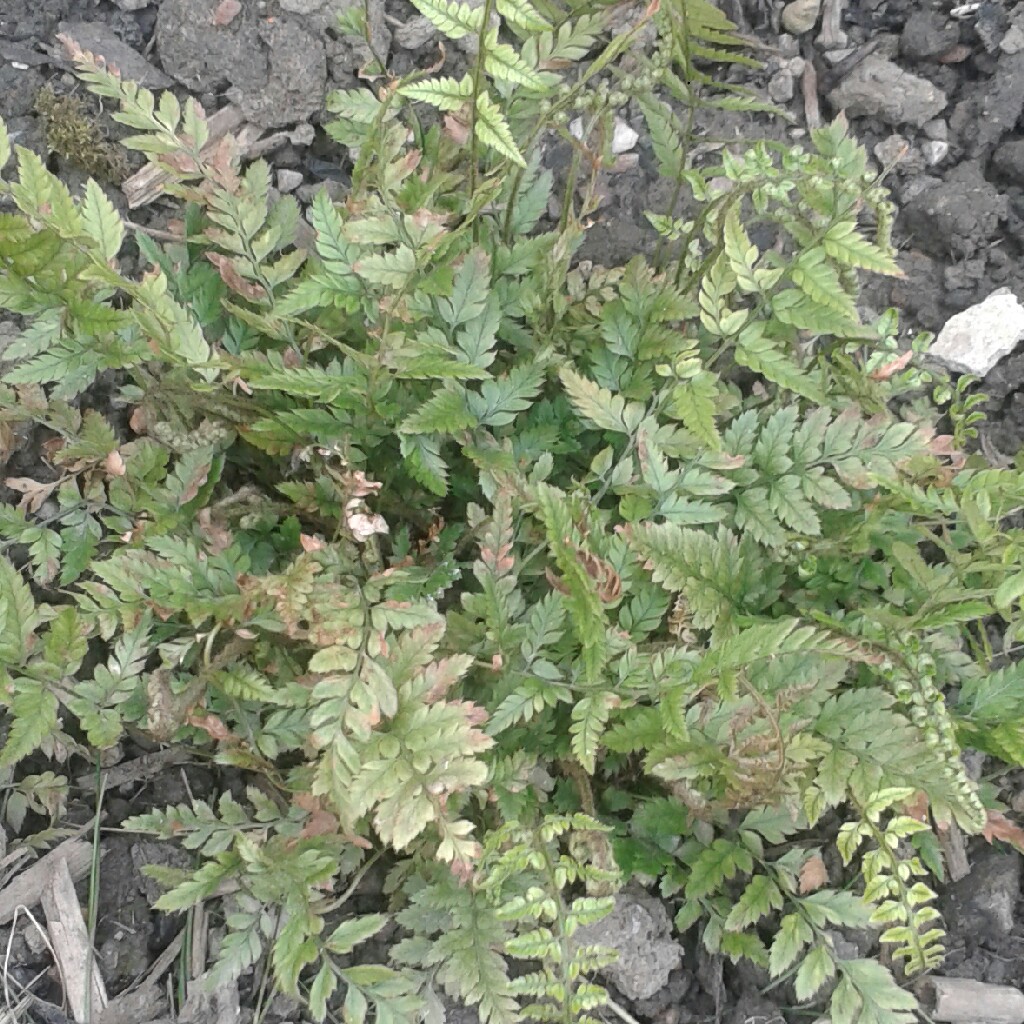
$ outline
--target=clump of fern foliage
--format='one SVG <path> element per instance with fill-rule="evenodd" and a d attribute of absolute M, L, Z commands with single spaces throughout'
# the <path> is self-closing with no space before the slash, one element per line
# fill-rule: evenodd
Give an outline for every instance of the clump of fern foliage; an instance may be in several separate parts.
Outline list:
<path fill-rule="evenodd" d="M 928 875 L 940 870 L 934 827 L 982 831 L 988 811 L 959 761 L 963 742 L 1012 764 L 1024 764 L 1024 685 L 1016 665 L 994 666 L 984 621 L 999 614 L 1017 638 L 1024 544 L 1008 518 L 1024 505 L 1024 477 L 962 453 L 977 413 L 950 387 L 952 434 L 937 434 L 930 375 L 897 351 L 895 314 L 864 324 L 856 306 L 858 272 L 898 274 L 888 236 L 893 210 L 842 120 L 811 133 L 809 149 L 733 145 L 701 165 L 688 137 L 697 103 L 752 108 L 750 96 L 717 85 L 709 61 L 746 59 L 730 24 L 704 0 L 652 2 L 623 33 L 608 35 L 609 11 L 522 0 L 415 0 L 448 38 L 476 37 L 474 65 L 462 79 L 426 72 L 333 95 L 329 131 L 352 158 L 352 187 L 343 205 L 318 195 L 305 233 L 296 200 L 272 194 L 267 164 L 240 165 L 229 139 L 211 148 L 200 107 L 143 91 L 77 50 L 79 76 L 137 133 L 124 143 L 164 165 L 184 212 L 176 241 L 133 235 L 95 182 L 77 197 L 0 129 L 0 306 L 20 317 L 0 386 L 0 429 L 41 433 L 47 460 L 37 477 L 6 480 L 20 500 L 0 506 L 0 691 L 7 729 L 0 765 L 25 777 L 43 762 L 98 756 L 129 734 L 189 745 L 249 780 L 246 798 L 157 809 L 124 823 L 194 850 L 195 871 L 156 870 L 167 912 L 215 901 L 225 928 L 217 971 L 241 973 L 266 954 L 281 990 L 304 995 L 316 1020 L 339 1002 L 347 1020 L 410 1021 L 443 990 L 478 1007 L 484 1021 L 587 1021 L 608 996 L 595 980 L 609 951 L 572 944 L 574 930 L 609 911 L 616 885 L 651 878 L 710 953 L 755 961 L 809 1002 L 834 978 L 829 1014 L 837 1024 L 911 1021 L 915 1003 L 880 960 L 843 957 L 834 930 L 871 926 L 910 974 L 940 962 L 942 936 Z M 630 102 L 644 115 L 659 171 L 673 183 L 677 207 L 650 216 L 661 241 L 655 259 L 590 269 L 574 260 L 595 208 L 615 111 Z M 355 915 L 346 898 L 380 857 L 391 863 L 391 907 Z M 542 151 L 553 134 L 573 146 L 557 224 L 543 220 L 555 183 Z M 388 964 L 353 964 L 352 953 L 393 915 L 405 931 Z M 844 878 L 821 877 L 823 833 L 850 868 Z M 99 381 L 116 382 L 115 420 L 98 405 Z M 118 261 L 134 243 L 147 269 L 131 277 Z"/>

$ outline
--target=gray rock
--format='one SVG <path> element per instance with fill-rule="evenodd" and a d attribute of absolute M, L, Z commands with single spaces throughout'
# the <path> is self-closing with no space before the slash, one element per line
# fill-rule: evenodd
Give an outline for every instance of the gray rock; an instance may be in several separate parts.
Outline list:
<path fill-rule="evenodd" d="M 1015 138 L 1002 143 L 995 151 L 993 155 L 993 166 L 1003 175 L 1016 184 L 1024 186 L 1024 139 Z"/>
<path fill-rule="evenodd" d="M 1009 214 L 1009 202 L 996 187 L 986 180 L 978 162 L 967 161 L 956 166 L 943 182 L 935 181 L 907 200 L 903 210 L 904 222 L 915 243 L 928 252 L 941 256 L 969 257 L 989 245 L 999 232 L 1000 224 Z"/>
<path fill-rule="evenodd" d="M 918 127 L 937 116 L 947 105 L 947 96 L 927 80 L 906 72 L 893 62 L 873 54 L 863 60 L 828 96 L 833 108 L 845 110 L 849 116 L 876 116 L 890 125 L 909 123 Z"/>
<path fill-rule="evenodd" d="M 293 13 L 304 16 L 314 14 L 323 9 L 328 0 L 279 0 L 280 5 L 282 10 L 289 13 Z"/>
<path fill-rule="evenodd" d="M 922 129 L 927 138 L 934 140 L 948 141 L 948 135 L 949 131 L 948 126 L 944 120 L 940 119 L 934 119 L 925 123 Z"/>
<path fill-rule="evenodd" d="M 999 44 L 999 48 L 1003 53 L 1011 55 L 1021 52 L 1024 48 L 1024 27 L 1019 22 L 1012 25 Z"/>
<path fill-rule="evenodd" d="M 781 17 L 782 25 L 786 32 L 796 36 L 810 31 L 816 24 L 821 8 L 821 0 L 791 0 L 783 9 Z"/>
<path fill-rule="evenodd" d="M 58 32 L 72 38 L 81 48 L 105 59 L 108 65 L 114 65 L 124 78 L 151 89 L 164 89 L 173 85 L 173 81 L 125 43 L 102 22 L 64 21 L 58 25 Z"/>
<path fill-rule="evenodd" d="M 3 62 L 0 66 L 0 94 L 3 98 L 0 104 L 0 110 L 9 122 L 11 118 L 29 115 L 33 110 L 36 98 L 45 81 L 41 73 L 34 69 L 19 69 Z"/>
<path fill-rule="evenodd" d="M 948 142 L 944 140 L 927 140 L 921 144 L 921 149 L 926 165 L 930 167 L 936 166 L 942 162 L 948 154 L 950 147 Z"/>
<path fill-rule="evenodd" d="M 114 0 L 115 4 L 123 11 L 130 12 L 141 10 L 150 4 L 153 0 Z"/>
<path fill-rule="evenodd" d="M 787 67 L 779 70 L 770 80 L 767 87 L 770 98 L 776 103 L 782 104 L 790 102 L 794 95 L 794 76 L 792 71 Z"/>
<path fill-rule="evenodd" d="M 282 193 L 289 193 L 294 191 L 304 182 L 304 176 L 300 171 L 289 169 L 279 169 L 276 176 L 277 186 L 278 190 Z"/>
<path fill-rule="evenodd" d="M 873 151 L 875 156 L 883 166 L 888 167 L 894 166 L 902 161 L 908 156 L 910 149 L 907 139 L 897 134 L 892 134 L 875 145 Z"/>
<path fill-rule="evenodd" d="M 984 376 L 1024 338 L 1024 307 L 1008 288 L 994 291 L 983 301 L 950 318 L 929 350 L 929 357 L 951 371 Z M 997 858 L 988 856 L 975 866 L 970 875 L 953 888 L 962 901 L 961 914 L 968 913 L 984 922 L 973 926 L 970 930 L 988 931 L 993 928 L 1008 935 L 1014 924 L 1014 906 L 1019 896 L 1020 874 L 1020 856 L 1014 854 Z M 980 866 L 985 880 L 982 885 L 974 881 Z"/>
<path fill-rule="evenodd" d="M 438 36 L 437 31 L 429 19 L 421 15 L 415 15 L 394 30 L 394 42 L 401 48 L 413 51 L 419 51 L 431 44 Z"/>
<path fill-rule="evenodd" d="M 975 91 L 965 100 L 957 105 L 949 123 L 969 156 L 986 158 L 1006 133 L 1012 130 L 1024 111 L 1024 52 L 1000 57 L 996 72 L 984 87 Z"/>
<path fill-rule="evenodd" d="M 159 8 L 156 30 L 157 49 L 164 70 L 192 92 L 217 92 L 230 84 L 248 91 L 256 91 L 265 84 L 267 77 L 267 60 L 257 31 L 256 4 L 244 3 L 240 11 L 227 25 L 217 26 L 212 24 L 219 0 L 163 0 Z"/>
<path fill-rule="evenodd" d="M 323 109 L 326 92 L 327 76 L 326 56 L 322 43 L 295 19 L 280 17 L 259 23 L 258 36 L 268 56 L 267 81 L 258 91 L 239 85 L 237 102 L 246 118 L 262 127 L 273 128 L 305 121 Z"/>
<path fill-rule="evenodd" d="M 263 127 L 272 128 L 304 121 L 323 108 L 327 79 L 326 58 L 323 43 L 295 18 L 284 16 L 265 20 L 257 17 L 256 4 L 247 2 L 227 25 L 214 25 L 214 16 L 219 0 L 162 0 L 157 20 L 157 47 L 165 70 L 193 92 L 214 92 L 230 85 L 230 97 L 237 102 L 246 118 Z"/>
<path fill-rule="evenodd" d="M 925 60 L 944 54 L 959 42 L 959 26 L 934 9 L 924 8 L 913 12 L 907 20 L 900 38 L 900 53 L 913 60 Z"/>
<path fill-rule="evenodd" d="M 959 933 L 1007 936 L 1013 929 L 1015 921 L 1015 906 L 1020 896 L 1022 858 L 1017 852 L 1003 853 L 993 850 L 983 850 L 973 864 L 970 874 L 951 886 L 944 901 L 943 916 Z M 1024 337 L 1024 308 L 1017 304 L 1020 311 L 1018 322 Z"/>
<path fill-rule="evenodd" d="M 671 922 L 662 903 L 645 895 L 621 893 L 616 897 L 613 912 L 597 923 L 580 928 L 575 934 L 574 942 L 579 945 L 601 945 L 618 951 L 618 961 L 604 970 L 603 974 L 630 1000 L 650 999 L 668 983 L 670 973 L 682 963 L 683 948 L 670 938 Z"/>

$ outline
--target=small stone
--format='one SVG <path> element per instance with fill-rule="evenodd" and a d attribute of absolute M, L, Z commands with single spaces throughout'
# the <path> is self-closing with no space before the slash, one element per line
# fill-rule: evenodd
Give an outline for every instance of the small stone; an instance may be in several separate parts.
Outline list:
<path fill-rule="evenodd" d="M 570 122 L 568 126 L 569 133 L 578 141 L 582 140 L 583 132 L 583 121 L 581 117 L 577 117 Z"/>
<path fill-rule="evenodd" d="M 957 921 L 958 928 L 988 937 L 1007 936 L 1013 931 L 1016 920 L 1015 909 L 1020 890 L 1022 857 L 1015 852 L 1003 853 L 993 850 L 985 850 L 973 861 L 970 874 L 950 886 L 944 899 L 944 916 L 947 921 Z"/>
<path fill-rule="evenodd" d="M 999 48 L 1004 54 L 1012 55 L 1021 52 L 1024 48 L 1024 27 L 1019 23 L 1014 23 L 1010 28 L 999 44 Z"/>
<path fill-rule="evenodd" d="M 875 156 L 883 166 L 888 167 L 894 166 L 906 157 L 910 148 L 908 141 L 898 134 L 893 134 L 875 145 L 873 151 Z"/>
<path fill-rule="evenodd" d="M 799 54 L 799 44 L 795 37 L 787 33 L 783 33 L 778 37 L 777 46 L 780 54 L 785 57 L 795 56 Z"/>
<path fill-rule="evenodd" d="M 805 71 L 806 62 L 804 58 L 800 56 L 795 56 L 787 61 L 784 65 L 791 73 L 794 79 L 801 77 Z"/>
<path fill-rule="evenodd" d="M 926 141 L 921 145 L 921 149 L 926 165 L 930 167 L 934 167 L 943 161 L 948 154 L 950 147 L 948 141 L 936 139 Z"/>
<path fill-rule="evenodd" d="M 682 963 L 683 947 L 671 938 L 671 923 L 663 903 L 645 896 L 620 893 L 610 914 L 594 924 L 579 928 L 573 936 L 573 943 L 578 946 L 599 945 L 614 949 L 619 953 L 618 960 L 601 972 L 631 1001 L 650 999 L 667 984 L 671 973 Z"/>
<path fill-rule="evenodd" d="M 843 48 L 826 51 L 824 55 L 825 59 L 829 64 L 836 65 L 850 57 L 854 52 L 854 48 Z"/>
<path fill-rule="evenodd" d="M 393 37 L 396 44 L 401 48 L 414 51 L 419 51 L 425 48 L 437 38 L 437 31 L 433 24 L 425 16 L 415 15 L 394 30 Z"/>
<path fill-rule="evenodd" d="M 282 9 L 287 12 L 307 16 L 314 14 L 324 7 L 326 0 L 279 0 Z"/>
<path fill-rule="evenodd" d="M 921 9 L 913 12 L 906 21 L 900 37 L 899 47 L 902 54 L 913 60 L 926 60 L 947 52 L 959 42 L 959 26 L 937 11 L 929 9 Z"/>
<path fill-rule="evenodd" d="M 996 150 L 993 157 L 993 166 L 1004 176 L 1015 184 L 1020 185 L 1024 184 L 1024 139 L 1012 139 L 1001 144 Z"/>
<path fill-rule="evenodd" d="M 611 147 L 612 154 L 616 155 L 628 152 L 635 147 L 639 139 L 639 133 L 628 124 L 620 118 L 615 118 Z"/>
<path fill-rule="evenodd" d="M 908 123 L 919 127 L 939 114 L 947 105 L 947 95 L 926 79 L 905 72 L 893 62 L 873 54 L 863 60 L 828 96 L 833 108 L 845 110 L 849 116 L 877 116 L 886 123 L 894 125 Z"/>
<path fill-rule="evenodd" d="M 127 12 L 132 12 L 141 10 L 150 4 L 153 0 L 114 0 L 117 7 L 121 10 Z"/>
<path fill-rule="evenodd" d="M 943 120 L 938 118 L 926 122 L 922 127 L 923 132 L 929 139 L 936 140 L 947 141 L 949 131 L 947 123 Z"/>
<path fill-rule="evenodd" d="M 992 293 L 983 301 L 950 318 L 929 350 L 930 357 L 951 371 L 972 374 L 983 377 L 1024 338 L 1024 307 L 1007 287 Z M 1013 901 L 1008 909 L 993 909 L 984 916 L 1008 917 L 1007 934 L 1013 923 Z"/>
<path fill-rule="evenodd" d="M 774 75 L 768 84 L 768 94 L 775 103 L 784 104 L 792 100 L 794 93 L 794 76 L 792 71 L 787 68 L 783 68 Z"/>
<path fill-rule="evenodd" d="M 782 24 L 786 31 L 795 36 L 801 35 L 813 29 L 818 19 L 821 6 L 821 0 L 793 0 L 784 7 L 781 17 Z"/>
<path fill-rule="evenodd" d="M 277 188 L 282 193 L 289 193 L 294 191 L 304 182 L 304 176 L 300 171 L 289 169 L 281 169 L 277 171 Z"/>

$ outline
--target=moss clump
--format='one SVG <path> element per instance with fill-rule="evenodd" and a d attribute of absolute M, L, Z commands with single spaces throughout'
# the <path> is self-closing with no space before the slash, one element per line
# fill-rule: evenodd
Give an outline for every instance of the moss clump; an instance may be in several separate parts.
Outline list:
<path fill-rule="evenodd" d="M 62 159 L 77 167 L 98 180 L 110 183 L 120 183 L 127 176 L 128 164 L 124 151 L 108 138 L 96 116 L 88 111 L 82 100 L 74 95 L 60 95 L 49 86 L 45 86 L 36 97 L 35 110 L 43 118 L 48 149 Z"/>

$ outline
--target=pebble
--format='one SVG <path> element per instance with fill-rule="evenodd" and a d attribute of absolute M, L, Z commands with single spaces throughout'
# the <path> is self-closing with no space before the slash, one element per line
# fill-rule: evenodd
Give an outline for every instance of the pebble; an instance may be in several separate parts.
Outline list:
<path fill-rule="evenodd" d="M 1017 24 L 1013 24 L 999 43 L 999 49 L 1004 53 L 1008 55 L 1012 55 L 1024 50 L 1024 26 Z"/>
<path fill-rule="evenodd" d="M 853 47 L 842 48 L 826 51 L 824 55 L 827 62 L 835 66 L 852 55 L 855 52 Z"/>
<path fill-rule="evenodd" d="M 299 171 L 291 169 L 279 169 L 276 177 L 278 190 L 282 193 L 289 193 L 294 191 L 304 182 L 304 175 Z"/>
<path fill-rule="evenodd" d="M 788 33 L 797 36 L 810 31 L 817 22 L 821 6 L 821 0 L 792 0 L 784 8 L 781 17 L 782 25 Z"/>
<path fill-rule="evenodd" d="M 126 12 L 132 12 L 141 10 L 150 4 L 152 0 L 114 0 L 117 7 Z"/>
<path fill-rule="evenodd" d="M 972 374 L 983 377 L 1024 338 L 1024 306 L 1007 287 L 993 292 L 983 301 L 950 318 L 929 350 L 930 357 L 951 371 Z"/>
<path fill-rule="evenodd" d="M 799 44 L 795 37 L 787 33 L 783 33 L 778 37 L 777 47 L 781 55 L 785 57 L 795 56 L 799 54 Z"/>
<path fill-rule="evenodd" d="M 434 41 L 437 36 L 437 31 L 433 24 L 425 16 L 416 15 L 395 29 L 393 36 L 395 42 L 402 48 L 409 50 L 418 51 L 423 49 Z"/>
<path fill-rule="evenodd" d="M 849 116 L 876 116 L 885 123 L 896 125 L 908 123 L 919 127 L 937 116 L 947 105 L 947 95 L 928 80 L 906 72 L 894 63 L 873 53 L 863 60 L 828 96 L 834 109 L 844 109 Z"/>
<path fill-rule="evenodd" d="M 794 76 L 790 68 L 783 68 L 772 77 L 768 84 L 767 90 L 770 97 L 775 103 L 784 104 L 792 100 L 794 93 Z"/>
<path fill-rule="evenodd" d="M 943 161 L 948 154 L 950 146 L 947 141 L 939 139 L 925 141 L 921 146 L 921 151 L 924 157 L 926 165 L 930 167 L 934 167 Z"/>
<path fill-rule="evenodd" d="M 909 142 L 903 137 L 894 133 L 874 146 L 873 153 L 883 166 L 888 167 L 894 166 L 905 158 L 910 150 Z"/>
<path fill-rule="evenodd" d="M 635 147 L 639 139 L 639 133 L 628 124 L 620 118 L 615 118 L 611 147 L 611 152 L 615 155 L 626 153 Z"/>
<path fill-rule="evenodd" d="M 929 139 L 936 140 L 947 141 L 949 130 L 947 123 L 943 120 L 938 118 L 926 122 L 922 127 L 923 132 Z"/>

